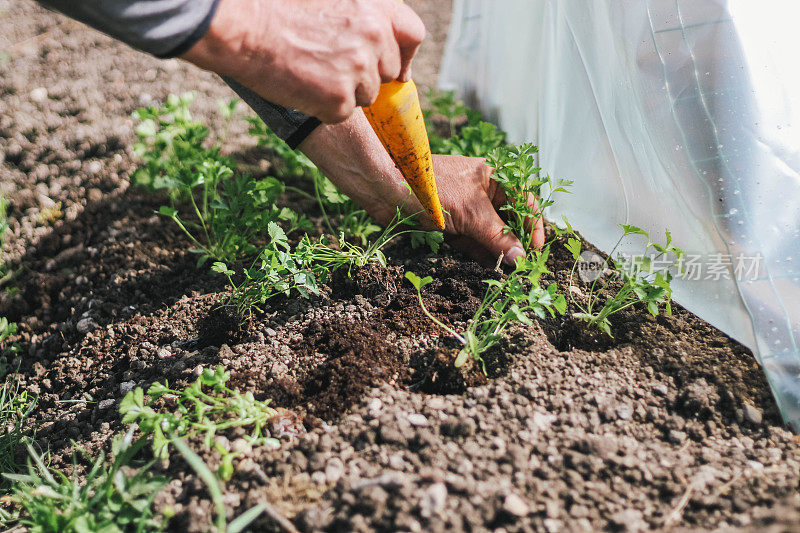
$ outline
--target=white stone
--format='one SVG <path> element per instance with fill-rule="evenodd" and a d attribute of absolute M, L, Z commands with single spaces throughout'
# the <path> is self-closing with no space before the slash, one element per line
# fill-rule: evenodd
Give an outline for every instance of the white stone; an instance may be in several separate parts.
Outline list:
<path fill-rule="evenodd" d="M 32 90 L 29 94 L 30 99 L 34 102 L 41 103 L 45 102 L 48 98 L 48 92 L 46 88 L 42 87 L 39 87 Z"/>
<path fill-rule="evenodd" d="M 420 508 L 422 516 L 427 518 L 436 515 L 441 514 L 444 510 L 448 494 L 446 486 L 444 483 L 439 482 L 431 485 L 425 490 L 420 501 Z"/>
<path fill-rule="evenodd" d="M 409 423 L 413 426 L 420 427 L 424 427 L 430 425 L 427 419 L 424 415 L 416 413 L 408 415 L 408 419 Z"/>
<path fill-rule="evenodd" d="M 519 517 L 525 516 L 530 512 L 530 508 L 526 502 L 520 497 L 513 493 L 509 493 L 506 497 L 504 502 L 503 509 L 510 514 Z"/>

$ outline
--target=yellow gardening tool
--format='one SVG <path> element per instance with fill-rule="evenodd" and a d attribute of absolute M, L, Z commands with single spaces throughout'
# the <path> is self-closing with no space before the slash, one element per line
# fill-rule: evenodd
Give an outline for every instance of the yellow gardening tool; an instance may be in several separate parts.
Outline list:
<path fill-rule="evenodd" d="M 378 96 L 373 104 L 364 108 L 365 115 L 412 190 L 435 224 L 442 230 L 446 228 L 433 170 L 431 150 L 416 86 L 413 81 L 404 83 L 393 81 L 381 86 Z"/>

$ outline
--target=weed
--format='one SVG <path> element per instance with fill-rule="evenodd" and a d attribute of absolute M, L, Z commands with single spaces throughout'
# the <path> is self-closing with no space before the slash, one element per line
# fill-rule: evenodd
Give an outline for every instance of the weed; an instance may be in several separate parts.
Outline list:
<path fill-rule="evenodd" d="M 17 327 L 16 323 L 9 322 L 6 317 L 0 317 L 0 342 L 1 342 L 14 335 L 16 335 L 17 331 Z"/>
<path fill-rule="evenodd" d="M 682 250 L 673 245 L 670 232 L 666 231 L 666 244 L 651 243 L 648 232 L 631 225 L 620 225 L 624 232 L 598 270 L 601 275 L 611 262 L 623 285 L 617 290 L 611 284 L 613 277 L 600 275 L 592 283 L 585 304 L 578 301 L 570 294 L 570 300 L 581 312 L 572 313 L 574 317 L 600 329 L 612 337 L 610 316 L 640 302 L 646 305 L 648 312 L 655 317 L 659 312 L 659 305 L 665 304 L 665 313 L 671 316 L 672 277 L 670 270 L 680 265 L 684 254 Z M 647 241 L 642 255 L 627 257 L 619 255 L 616 259 L 612 259 L 617 249 L 624 239 L 633 235 L 643 235 Z M 573 235 L 567 239 L 565 246 L 572 255 L 575 261 L 570 276 L 570 287 L 576 269 L 581 257 L 581 244 L 569 225 L 567 231 Z M 612 292 L 600 308 L 601 293 L 608 291 Z"/>
<path fill-rule="evenodd" d="M 563 295 L 557 294 L 557 287 L 554 282 L 544 289 L 539 286 L 541 276 L 548 272 L 546 265 L 549 254 L 549 247 L 539 251 L 532 252 L 533 260 L 522 258 L 517 260 L 514 271 L 502 281 L 486 280 L 488 288 L 478 309 L 464 331 L 457 331 L 434 317 L 426 307 L 422 298 L 422 288 L 434 280 L 429 276 L 421 278 L 412 272 L 407 272 L 406 277 L 415 287 L 422 310 L 433 322 L 452 335 L 461 343 L 462 347 L 455 361 L 455 366 L 460 367 L 466 364 L 470 359 L 481 365 L 482 371 L 486 372 L 483 355 L 487 350 L 498 343 L 504 333 L 510 325 L 517 322 L 529 325 L 532 323 L 527 313 L 543 318 L 549 313 L 552 317 L 556 313 L 563 314 L 566 309 L 566 301 Z"/>
<path fill-rule="evenodd" d="M 206 149 L 202 146 L 210 133 L 202 123 L 193 121 L 189 109 L 193 96 L 189 93 L 180 97 L 171 95 L 164 106 L 139 109 L 133 116 L 141 121 L 137 129 L 139 139 L 134 148 L 144 164 L 134 174 L 134 182 L 153 190 L 166 190 L 171 200 L 171 206 L 161 206 L 159 213 L 173 220 L 197 247 L 191 251 L 199 254 L 198 267 L 208 260 L 231 261 L 253 254 L 258 250 L 253 243 L 264 233 L 269 223 L 279 221 L 287 223 L 290 231 L 312 228 L 308 219 L 287 208 L 279 208 L 274 204 L 285 191 L 284 184 L 272 177 L 256 180 L 246 174 L 234 175 L 235 166 L 231 160 L 221 155 L 219 148 Z M 178 201 L 187 201 L 191 205 L 193 221 L 183 218 L 174 204 Z M 236 105 L 233 101 L 224 107 L 226 116 L 233 114 Z"/>
<path fill-rule="evenodd" d="M 18 466 L 15 460 L 15 453 L 24 440 L 24 424 L 36 405 L 36 397 L 31 396 L 25 391 L 20 389 L 19 382 L 13 383 L 8 381 L 0 387 L 0 472 L 11 473 L 16 472 Z"/>
<path fill-rule="evenodd" d="M 500 209 L 508 213 L 505 231 L 517 235 L 527 252 L 532 245 L 532 234 L 537 223 L 543 216 L 544 209 L 554 204 L 553 195 L 558 192 L 566 193 L 573 182 L 561 179 L 554 183 L 550 177 L 540 175 L 540 168 L 536 167 L 535 158 L 538 148 L 530 143 L 517 146 L 504 146 L 496 149 L 487 157 L 487 163 L 495 169 L 492 178 L 501 186 L 508 200 Z M 547 195 L 543 197 L 543 190 Z"/>
<path fill-rule="evenodd" d="M 231 522 L 227 523 L 225 504 L 219 480 L 198 455 L 181 439 L 174 439 L 173 444 L 184 459 L 206 485 L 215 508 L 216 514 L 216 533 L 239 533 L 244 530 L 269 506 L 265 503 L 259 504 L 246 511 Z"/>
<path fill-rule="evenodd" d="M 0 195 L 0 252 L 5 243 L 5 236 L 8 231 L 10 227 L 7 214 L 8 210 L 8 202 L 6 198 L 2 195 Z"/>
<path fill-rule="evenodd" d="M 5 281 L 10 274 L 3 262 L 3 247 L 5 244 L 5 238 L 6 234 L 10 228 L 7 215 L 8 205 L 7 199 L 2 195 L 0 195 L 0 281 Z M 17 324 L 11 322 L 5 317 L 0 317 L 0 343 L 17 333 Z M 5 387 L 2 394 L 5 395 Z"/>
<path fill-rule="evenodd" d="M 175 448 L 197 475 L 206 485 L 216 510 L 216 528 L 218 532 L 237 533 L 243 530 L 265 510 L 266 504 L 258 505 L 243 513 L 228 524 L 220 481 L 229 481 L 234 473 L 233 460 L 239 452 L 230 452 L 225 447 L 214 443 L 217 432 L 236 427 L 253 426 L 248 439 L 251 444 L 278 446 L 277 440 L 265 436 L 264 429 L 267 421 L 278 413 L 269 406 L 269 401 L 256 401 L 251 392 L 242 394 L 226 385 L 231 375 L 220 365 L 214 370 L 206 369 L 195 382 L 184 390 L 170 389 L 167 383 L 153 383 L 147 391 L 147 402 L 143 389 L 137 388 L 127 394 L 120 403 L 120 412 L 123 416 L 122 422 L 126 424 L 136 423 L 143 436 L 141 442 L 151 441 L 151 447 L 156 458 L 168 461 L 170 448 Z M 206 449 L 214 449 L 221 455 L 221 461 L 216 473 L 212 472 L 199 456 L 184 441 L 194 435 L 202 435 Z M 162 398 L 174 404 L 168 412 L 159 412 L 154 409 L 154 404 Z"/>
<path fill-rule="evenodd" d="M 432 90 L 427 94 L 431 109 L 424 111 L 432 152 L 438 154 L 461 155 L 475 157 L 485 157 L 493 150 L 505 144 L 505 134 L 494 125 L 483 121 L 480 113 L 467 107 L 462 101 L 455 100 L 453 91 L 437 93 Z M 436 115 L 446 120 L 447 131 L 445 137 L 439 136 L 436 132 L 435 119 Z"/>
<path fill-rule="evenodd" d="M 140 464 L 133 459 L 145 442 L 141 440 L 134 442 L 132 430 L 112 441 L 113 462 L 108 465 L 102 452 L 85 475 L 85 482 L 79 482 L 77 475 L 77 459 L 75 471 L 72 477 L 48 468 L 44 460 L 31 445 L 26 445 L 30 456 L 27 474 L 3 474 L 13 485 L 13 498 L 24 511 L 25 515 L 20 523 L 33 533 L 81 533 L 85 532 L 160 531 L 165 526 L 153 511 L 153 500 L 167 481 L 149 471 L 151 463 Z"/>
<path fill-rule="evenodd" d="M 153 454 L 161 460 L 169 460 L 169 448 L 175 439 L 182 439 L 202 433 L 206 449 L 217 449 L 224 457 L 218 473 L 221 479 L 228 480 L 232 474 L 232 464 L 233 454 L 226 454 L 221 447 L 214 447 L 214 438 L 218 432 L 235 427 L 253 426 L 249 439 L 254 444 L 277 444 L 275 440 L 265 437 L 264 430 L 267 421 L 277 414 L 269 405 L 269 401 L 256 401 L 251 392 L 240 393 L 226 386 L 231 375 L 221 365 L 214 370 L 206 369 L 192 385 L 183 390 L 170 389 L 167 383 L 153 383 L 147 391 L 147 402 L 143 389 L 137 387 L 125 396 L 120 405 L 120 413 L 124 424 L 137 423 L 143 436 L 151 438 Z M 163 397 L 175 405 L 167 412 L 155 411 L 155 403 Z"/>
<path fill-rule="evenodd" d="M 395 216 L 377 238 L 366 246 L 362 246 L 348 242 L 344 233 L 340 233 L 336 246 L 331 245 L 324 236 L 317 242 L 312 243 L 308 235 L 304 235 L 293 249 L 288 240 L 286 233 L 275 223 L 268 228 L 270 242 L 262 251 L 255 263 L 244 271 L 244 281 L 237 285 L 233 279 L 235 272 L 219 261 L 212 266 L 212 270 L 226 276 L 234 290 L 229 303 L 240 317 L 248 315 L 272 298 L 281 294 L 288 296 L 294 292 L 305 298 L 319 294 L 319 282 L 326 282 L 331 273 L 343 267 L 362 267 L 374 262 L 386 267 L 387 262 L 383 250 L 392 240 L 403 235 L 410 235 L 413 247 L 425 245 L 435 252 L 443 241 L 443 233 L 411 229 L 410 226 L 416 224 L 417 215 L 402 215 L 402 206 L 397 208 Z"/>

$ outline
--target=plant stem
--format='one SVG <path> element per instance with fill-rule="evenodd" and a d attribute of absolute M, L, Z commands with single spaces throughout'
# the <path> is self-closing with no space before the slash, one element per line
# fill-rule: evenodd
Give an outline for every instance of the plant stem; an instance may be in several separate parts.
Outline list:
<path fill-rule="evenodd" d="M 423 311 L 433 322 L 446 331 L 455 337 L 464 345 L 468 344 L 467 343 L 465 338 L 450 327 L 446 325 L 431 314 L 424 303 L 421 292 L 418 288 L 417 290 L 418 300 Z"/>
<path fill-rule="evenodd" d="M 189 196 L 193 207 L 200 221 L 200 224 L 207 240 L 208 245 L 211 246 L 212 241 L 206 227 L 206 220 L 201 214 L 193 195 L 190 190 Z M 202 248 L 208 250 L 207 246 Z"/>
<path fill-rule="evenodd" d="M 293 192 L 304 197 L 308 199 L 314 200 L 315 196 L 299 188 L 291 186 L 284 186 L 284 190 L 287 191 Z"/>

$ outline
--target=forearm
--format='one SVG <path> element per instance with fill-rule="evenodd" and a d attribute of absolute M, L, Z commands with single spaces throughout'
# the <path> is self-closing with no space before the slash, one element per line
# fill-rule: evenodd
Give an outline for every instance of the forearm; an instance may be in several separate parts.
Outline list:
<path fill-rule="evenodd" d="M 387 222 L 394 214 L 397 206 L 407 202 L 406 206 L 413 210 L 419 207 L 417 202 L 406 186 L 400 172 L 372 129 L 362 111 L 358 109 L 350 118 L 341 123 L 333 125 L 320 125 L 298 146 L 338 188 L 362 206 L 378 221 Z"/>

